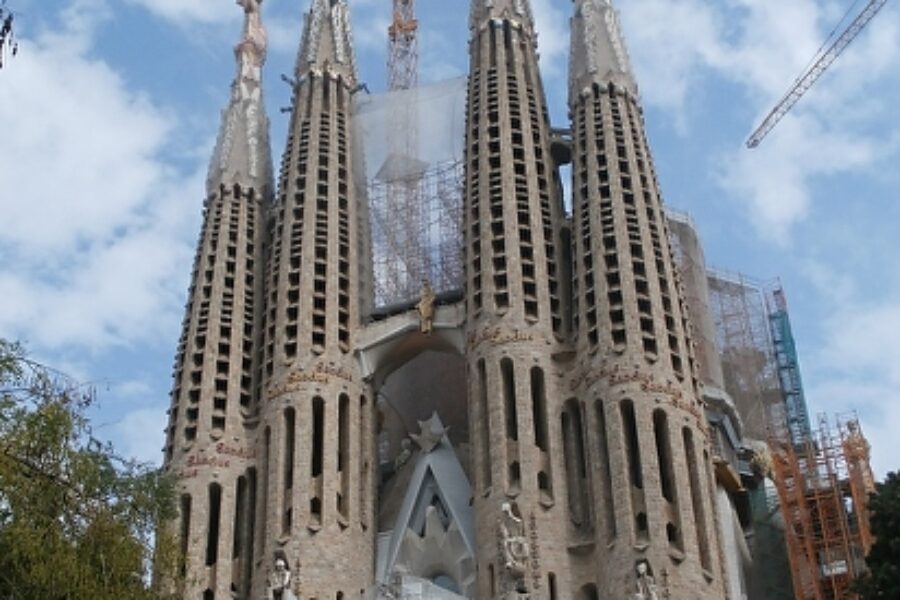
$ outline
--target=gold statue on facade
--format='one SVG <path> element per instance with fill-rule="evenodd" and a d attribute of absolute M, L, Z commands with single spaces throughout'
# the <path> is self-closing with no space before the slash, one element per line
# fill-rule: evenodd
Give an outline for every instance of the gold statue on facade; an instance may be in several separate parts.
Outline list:
<path fill-rule="evenodd" d="M 420 331 L 427 335 L 431 335 L 433 328 L 433 323 L 435 312 L 435 306 L 436 296 L 430 284 L 429 280 L 425 279 L 420 294 L 420 299 L 416 306 L 420 320 Z"/>

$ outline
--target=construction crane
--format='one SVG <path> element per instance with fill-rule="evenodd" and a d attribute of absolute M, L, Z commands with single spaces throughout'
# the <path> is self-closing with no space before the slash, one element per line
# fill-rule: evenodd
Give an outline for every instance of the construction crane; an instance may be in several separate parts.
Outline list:
<path fill-rule="evenodd" d="M 749 149 L 756 148 L 767 135 L 793 107 L 852 42 L 885 5 L 888 0 L 870 0 L 862 11 L 825 51 L 820 53 L 809 68 L 797 78 L 794 84 L 745 143 Z"/>
<path fill-rule="evenodd" d="M 418 44 L 417 40 L 418 24 L 416 17 L 415 0 L 392 0 L 393 8 L 393 20 L 388 30 L 389 38 L 388 71 L 388 87 L 391 91 L 411 89 L 417 85 L 418 73 Z"/>

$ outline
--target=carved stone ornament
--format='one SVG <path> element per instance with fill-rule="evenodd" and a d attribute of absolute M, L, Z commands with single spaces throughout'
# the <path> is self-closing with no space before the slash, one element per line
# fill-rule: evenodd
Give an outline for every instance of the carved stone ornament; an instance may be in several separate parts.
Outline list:
<path fill-rule="evenodd" d="M 306 50 L 307 54 L 306 58 L 309 63 L 315 62 L 317 55 L 322 32 L 322 28 L 325 18 L 326 5 L 322 2 L 314 2 L 309 19 L 306 44 L 307 43 Z"/>
<path fill-rule="evenodd" d="M 529 28 L 533 28 L 533 14 L 528 0 L 508 0 L 504 1 L 490 0 L 472 0 L 470 6 L 470 28 L 474 29 L 482 25 L 481 21 L 492 15 L 496 18 L 508 18 Z"/>
<path fill-rule="evenodd" d="M 245 113 L 247 128 L 248 168 L 248 175 L 252 178 L 256 178 L 259 174 L 259 141 L 258 137 L 259 131 L 259 101 L 257 97 L 255 101 L 249 102 Z"/>
<path fill-rule="evenodd" d="M 847 423 L 847 435 L 844 444 L 846 455 L 853 461 L 869 462 L 871 455 L 871 446 L 861 432 L 857 421 L 851 421 Z"/>
<path fill-rule="evenodd" d="M 598 70 L 599 42 L 601 38 L 597 30 L 597 26 L 600 20 L 599 9 L 595 2 L 589 1 L 583 4 L 581 8 L 582 14 L 583 32 L 582 32 L 585 49 L 586 59 L 586 66 L 589 73 L 596 74 Z"/>
<path fill-rule="evenodd" d="M 653 574 L 649 561 L 645 560 L 641 560 L 637 562 L 635 569 L 636 573 L 636 592 L 634 596 L 634 600 L 660 600 L 658 589 Z"/>
<path fill-rule="evenodd" d="M 624 44 L 623 39 L 618 20 L 615 12 L 611 7 L 606 11 L 605 21 L 610 42 L 617 64 L 618 70 L 622 73 L 630 73 L 630 65 L 628 56 Z"/>
<path fill-rule="evenodd" d="M 265 61 L 267 50 L 268 40 L 266 30 L 262 23 L 260 12 L 260 0 L 237 0 L 237 4 L 243 7 L 245 12 L 245 21 L 242 38 L 236 47 L 235 52 L 241 67 L 241 78 L 258 84 L 261 80 L 260 70 Z"/>
<path fill-rule="evenodd" d="M 260 10 L 261 0 L 237 0 L 237 4 L 244 9 L 245 20 L 241 39 L 234 49 L 237 66 L 237 74 L 232 86 L 232 97 L 229 105 L 223 115 L 223 123 L 212 165 L 213 170 L 227 173 L 232 170 L 254 179 L 264 174 L 260 168 L 264 160 L 261 155 L 265 151 L 267 122 L 262 104 L 262 67 L 265 62 L 267 51 L 267 34 L 261 20 Z"/>
<path fill-rule="evenodd" d="M 420 429 L 420 434 L 413 433 L 410 436 L 425 454 L 432 452 L 442 441 L 448 430 L 443 424 L 436 411 L 428 420 L 418 422 Z"/>
<path fill-rule="evenodd" d="M 412 441 L 408 438 L 404 438 L 401 442 L 401 450 L 395 458 L 393 464 L 394 472 L 399 472 L 402 467 L 407 463 L 408 463 L 412 455 Z"/>
<path fill-rule="evenodd" d="M 416 306 L 420 320 L 420 331 L 428 336 L 432 333 L 435 310 L 435 306 L 436 296 L 428 280 L 424 280 L 420 294 L 420 299 Z"/>
<path fill-rule="evenodd" d="M 505 599 L 520 599 L 529 597 L 529 591 L 526 577 L 528 569 L 530 553 L 530 547 L 526 535 L 525 523 L 515 502 L 504 502 L 501 506 L 501 514 L 499 522 L 499 538 L 501 554 L 501 563 L 503 567 L 501 574 L 501 590 Z"/>
<path fill-rule="evenodd" d="M 608 0 L 579 0 L 578 5 L 578 12 L 573 22 L 573 37 L 570 78 L 570 87 L 573 94 L 582 92 L 578 86 L 587 85 L 583 79 L 586 75 L 590 81 L 600 83 L 604 86 L 609 83 L 622 86 L 633 94 L 637 95 L 637 85 L 633 77 L 630 60 L 622 33 L 618 13 Z"/>
<path fill-rule="evenodd" d="M 267 600 L 297 600 L 296 596 L 291 589 L 292 576 L 286 558 L 279 555 L 275 559 L 273 568 L 269 576 L 267 584 Z"/>
<path fill-rule="evenodd" d="M 760 478 L 771 477 L 773 472 L 773 461 L 771 453 L 766 445 L 753 449 L 752 456 L 750 462 L 750 466 L 753 473 Z"/>
<path fill-rule="evenodd" d="M 349 22 L 349 9 L 346 0 L 314 0 L 309 17 L 305 40 L 305 58 L 308 63 L 316 63 L 326 59 L 338 64 L 346 65 L 354 70 L 352 50 L 352 34 Z M 333 57 L 323 57 L 319 56 L 320 47 L 326 24 L 330 30 L 332 38 Z"/>
<path fill-rule="evenodd" d="M 341 64 L 346 64 L 350 50 L 347 46 L 347 40 L 344 33 L 348 28 L 348 21 L 347 8 L 344 3 L 338 3 L 332 7 L 331 18 L 334 37 L 334 44 L 335 60 Z"/>
<path fill-rule="evenodd" d="M 530 7 L 526 0 L 515 0 L 514 5 L 516 14 L 522 16 L 527 17 L 530 21 L 531 14 Z"/>

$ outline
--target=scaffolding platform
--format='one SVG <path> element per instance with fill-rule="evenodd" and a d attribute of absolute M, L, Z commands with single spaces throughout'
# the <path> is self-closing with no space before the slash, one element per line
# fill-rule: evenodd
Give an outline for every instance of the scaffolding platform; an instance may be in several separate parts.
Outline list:
<path fill-rule="evenodd" d="M 869 463 L 869 448 L 855 416 L 839 417 L 834 429 L 826 416 L 819 416 L 818 431 L 813 431 L 803 443 L 798 444 L 782 439 L 771 439 L 774 477 L 785 522 L 785 532 L 794 586 L 794 600 L 849 600 L 857 597 L 852 590 L 853 581 L 865 572 L 865 557 L 872 543 L 866 500 L 874 490 L 874 479 Z"/>
<path fill-rule="evenodd" d="M 419 297 L 424 281 L 428 281 L 437 294 L 462 290 L 464 277 L 462 216 L 463 204 L 466 78 L 455 79 L 370 95 L 357 94 L 354 99 L 353 127 L 357 144 L 357 185 L 366 191 L 367 201 L 363 227 L 367 233 L 365 251 L 371 258 L 370 286 L 375 310 L 408 302 Z"/>

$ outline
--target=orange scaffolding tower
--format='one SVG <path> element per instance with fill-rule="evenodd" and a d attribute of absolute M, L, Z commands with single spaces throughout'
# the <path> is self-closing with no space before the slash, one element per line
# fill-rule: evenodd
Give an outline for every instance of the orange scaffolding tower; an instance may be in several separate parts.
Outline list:
<path fill-rule="evenodd" d="M 853 581 L 865 571 L 864 559 L 872 543 L 866 503 L 869 494 L 874 491 L 874 479 L 869 463 L 869 446 L 862 434 L 856 417 L 838 418 L 836 430 L 831 427 L 826 416 L 820 416 L 817 429 L 804 443 L 794 444 L 782 438 L 771 440 L 774 475 L 786 528 L 786 537 L 796 600 L 841 600 L 857 598 L 852 591 Z"/>

